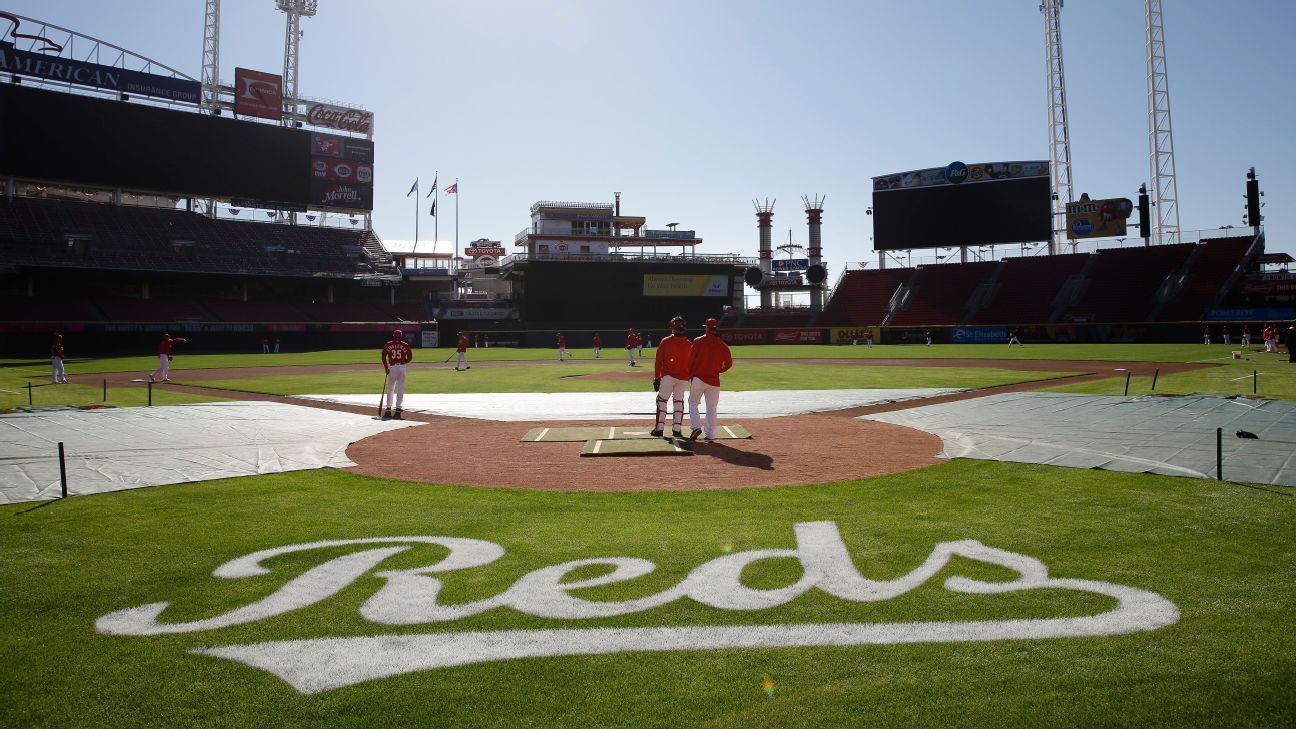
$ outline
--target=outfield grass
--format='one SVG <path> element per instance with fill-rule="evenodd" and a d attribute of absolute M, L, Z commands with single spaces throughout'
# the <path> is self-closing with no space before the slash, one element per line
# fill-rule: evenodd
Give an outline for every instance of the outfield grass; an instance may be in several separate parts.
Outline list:
<path fill-rule="evenodd" d="M 811 368 L 774 364 L 741 363 L 723 377 L 724 388 L 729 391 L 760 390 L 880 388 L 979 388 L 1072 375 L 1076 373 L 1026 372 L 984 368 L 922 367 L 871 367 L 824 365 Z M 525 367 L 498 367 L 459 372 L 449 369 L 413 369 L 407 378 L 406 393 L 562 392 L 617 392 L 648 388 L 651 370 L 641 370 L 643 381 L 581 379 L 585 375 L 634 370 L 624 363 L 579 362 L 538 364 Z M 309 375 L 271 375 L 247 378 L 214 380 L 191 380 L 187 384 L 241 391 L 281 395 L 314 394 L 348 394 L 381 391 L 383 379 L 382 369 L 376 366 L 367 371 L 322 373 Z M 176 381 L 185 382 L 182 374 L 177 374 Z"/>
<path fill-rule="evenodd" d="M 31 393 L 31 404 L 39 406 L 108 406 L 121 407 L 146 405 L 148 401 L 147 386 L 113 386 L 108 388 L 106 401 L 102 384 L 94 385 L 77 384 L 49 385 L 49 364 L 45 362 L 38 365 L 18 365 L 0 366 L 0 413 L 29 405 L 27 383 L 35 385 Z M 181 393 L 157 386 L 153 392 L 153 405 L 172 405 L 221 401 L 227 398 Z"/>
<path fill-rule="evenodd" d="M 687 726 L 744 727 L 919 726 L 1276 726 L 1288 724 L 1296 708 L 1296 641 L 1290 623 L 1296 604 L 1296 502 L 1291 492 L 1209 481 L 958 460 L 919 471 L 833 485 L 716 492 L 609 494 L 470 489 L 394 482 L 327 470 L 246 478 L 79 497 L 32 510 L 32 504 L 0 507 L 0 602 L 7 626 L 0 636 L 0 724 L 11 726 Z M 271 675 L 228 661 L 188 654 L 188 648 L 298 638 L 469 630 L 999 619 L 1099 614 L 1113 605 L 1107 597 L 1057 590 L 969 596 L 942 589 L 948 575 L 1009 580 L 1009 571 L 960 558 L 915 591 L 881 603 L 849 603 L 814 591 L 780 607 L 740 613 L 682 601 L 624 617 L 578 621 L 534 618 L 503 608 L 455 622 L 388 628 L 366 621 L 356 611 L 384 582 L 370 575 L 317 605 L 255 623 L 212 631 L 154 637 L 104 636 L 92 626 L 105 613 L 161 600 L 173 602 L 162 618 L 169 622 L 210 617 L 268 595 L 290 577 L 355 548 L 286 555 L 270 561 L 271 575 L 230 580 L 210 576 L 220 563 L 258 550 L 325 539 L 418 535 L 469 537 L 496 542 L 508 551 L 491 565 L 443 574 L 442 603 L 455 604 L 497 594 L 527 572 L 565 560 L 629 555 L 654 561 L 657 571 L 629 582 L 574 591 L 587 600 L 622 600 L 664 590 L 701 563 L 730 551 L 791 547 L 794 522 L 836 521 L 858 569 L 872 579 L 892 579 L 920 565 L 937 542 L 967 539 L 1041 559 L 1055 576 L 1101 580 L 1157 592 L 1180 607 L 1181 622 L 1159 630 L 1112 637 L 834 648 L 756 649 L 524 659 L 413 673 L 306 696 Z M 772 558 L 752 565 L 742 574 L 745 585 L 767 589 L 789 584 L 800 575 L 796 561 Z M 413 568 L 441 558 L 444 548 L 418 546 L 383 563 L 383 569 Z"/>
<path fill-rule="evenodd" d="M 1173 395 L 1197 393 L 1227 395 L 1256 395 L 1270 399 L 1296 400 L 1296 364 L 1288 363 L 1287 356 L 1258 353 L 1248 353 L 1249 359 L 1224 361 L 1217 367 L 1159 376 L 1153 391 L 1151 377 L 1131 377 L 1129 387 L 1129 395 L 1145 395 L 1150 394 Z M 1058 385 L 1044 389 L 1051 391 L 1090 394 L 1123 395 L 1125 390 L 1125 377 L 1117 377 L 1095 381 Z"/>

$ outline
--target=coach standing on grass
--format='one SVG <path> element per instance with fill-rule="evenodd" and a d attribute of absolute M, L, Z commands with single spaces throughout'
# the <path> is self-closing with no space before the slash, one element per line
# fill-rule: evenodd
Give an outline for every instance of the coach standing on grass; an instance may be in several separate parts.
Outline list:
<path fill-rule="evenodd" d="M 62 344 L 62 335 L 55 332 L 53 342 L 50 350 L 52 365 L 51 384 L 68 384 L 64 367 L 64 350 Z"/>
<path fill-rule="evenodd" d="M 718 323 L 715 318 L 708 318 L 705 322 L 706 333 L 692 341 L 689 370 L 691 374 L 690 415 L 692 430 L 689 437 L 691 441 L 696 440 L 703 432 L 699 415 L 699 401 L 705 397 L 707 408 L 705 427 L 705 438 L 709 441 L 714 440 L 720 385 L 719 375 L 732 368 L 732 359 L 729 349 L 723 340 L 716 334 Z"/>

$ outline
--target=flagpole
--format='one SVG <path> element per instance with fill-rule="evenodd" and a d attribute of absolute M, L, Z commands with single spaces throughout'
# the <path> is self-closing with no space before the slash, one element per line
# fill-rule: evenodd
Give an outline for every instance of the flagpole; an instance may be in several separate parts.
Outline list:
<path fill-rule="evenodd" d="M 415 203 L 414 212 L 415 210 L 415 234 L 414 245 L 411 253 L 416 253 L 419 240 L 419 212 L 418 195 L 416 190 L 414 195 Z"/>
<path fill-rule="evenodd" d="M 454 257 L 458 259 L 459 251 L 459 234 L 458 217 L 459 199 L 461 196 L 458 186 L 458 178 L 456 178 L 455 185 L 455 242 Z"/>
<path fill-rule="evenodd" d="M 439 199 L 439 171 L 436 171 L 434 179 L 434 202 L 433 206 L 434 218 L 434 253 L 435 251 L 435 247 L 439 239 L 439 220 L 435 213 Z"/>

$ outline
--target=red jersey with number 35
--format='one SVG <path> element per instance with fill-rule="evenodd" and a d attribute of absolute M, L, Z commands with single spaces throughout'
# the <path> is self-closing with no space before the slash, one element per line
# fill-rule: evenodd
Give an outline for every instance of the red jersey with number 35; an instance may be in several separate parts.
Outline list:
<path fill-rule="evenodd" d="M 387 342 L 384 346 L 382 351 L 383 361 L 388 366 L 400 364 L 408 364 L 412 359 L 412 350 L 409 344 L 403 340 L 394 339 Z"/>

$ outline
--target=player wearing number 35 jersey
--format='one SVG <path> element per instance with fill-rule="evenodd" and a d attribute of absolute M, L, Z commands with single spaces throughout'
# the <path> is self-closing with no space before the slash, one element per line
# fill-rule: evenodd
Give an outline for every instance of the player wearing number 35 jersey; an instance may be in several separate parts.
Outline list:
<path fill-rule="evenodd" d="M 717 335 L 718 323 L 716 319 L 710 318 L 705 321 L 706 333 L 692 341 L 689 371 L 692 377 L 690 395 L 691 440 L 696 440 L 703 432 L 699 415 L 699 402 L 705 397 L 707 408 L 705 427 L 705 437 L 708 441 L 714 439 L 716 424 L 716 415 L 720 391 L 720 374 L 732 368 L 732 358 L 726 343 Z"/>
<path fill-rule="evenodd" d="M 405 341 L 401 330 L 395 330 L 392 334 L 392 338 L 383 346 L 381 354 L 382 362 L 387 373 L 387 407 L 383 417 L 393 417 L 399 420 L 402 416 L 402 407 L 406 377 L 406 365 L 412 361 L 412 350 L 409 344 Z M 395 400 L 395 407 L 393 415 L 392 405 L 393 393 Z"/>

